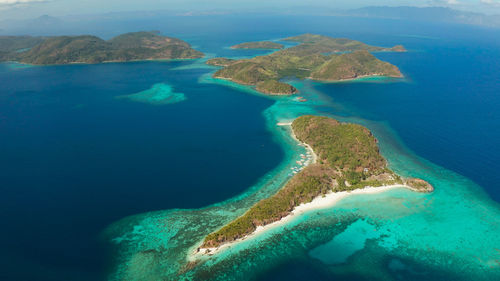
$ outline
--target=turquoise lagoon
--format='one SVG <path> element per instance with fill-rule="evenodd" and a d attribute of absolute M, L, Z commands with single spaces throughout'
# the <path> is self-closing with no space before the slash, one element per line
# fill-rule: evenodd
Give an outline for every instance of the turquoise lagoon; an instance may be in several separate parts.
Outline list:
<path fill-rule="evenodd" d="M 308 101 L 299 103 L 295 97 L 282 97 L 274 99 L 274 104 L 263 112 L 268 128 L 287 153 L 281 164 L 244 193 L 227 201 L 197 210 L 173 210 L 144 214 L 125 219 L 112 225 L 106 233 L 119 250 L 119 263 L 110 280 L 155 280 L 163 278 L 169 280 L 245 280 L 263 277 L 264 273 L 292 260 L 313 259 L 324 264 L 323 273 L 332 278 L 358 278 L 369 280 L 399 280 L 404 276 L 405 280 L 418 280 L 424 276 L 428 280 L 440 280 L 445 277 L 457 280 L 498 280 L 500 276 L 500 235 L 500 212 L 497 203 L 493 201 L 473 182 L 457 174 L 429 162 L 415 155 L 399 140 L 397 135 L 385 123 L 334 115 L 333 111 L 343 111 L 343 106 L 334 103 L 330 97 L 315 90 L 313 81 L 293 81 L 294 85 Z M 379 140 L 381 152 L 388 160 L 392 169 L 404 176 L 420 177 L 432 183 L 436 189 L 433 194 L 422 194 L 403 189 L 397 189 L 374 195 L 354 195 L 343 200 L 332 208 L 308 212 L 283 225 L 236 244 L 209 258 L 203 258 L 194 266 L 188 264 L 190 255 L 200 244 L 204 236 L 238 216 L 256 201 L 276 192 L 291 176 L 289 171 L 304 150 L 290 136 L 289 128 L 277 126 L 277 122 L 286 122 L 304 114 L 327 115 L 344 121 L 360 123 L 370 128 Z M 248 93 L 259 95 L 250 88 L 225 81 L 215 80 L 206 75 L 200 81 L 204 83 L 221 83 Z"/>
<path fill-rule="evenodd" d="M 184 101 L 187 97 L 182 93 L 176 93 L 170 85 L 162 83 L 153 85 L 150 89 L 142 91 L 138 93 L 116 97 L 119 99 L 127 99 L 131 101 L 140 102 L 155 105 L 160 105 L 176 103 Z"/>

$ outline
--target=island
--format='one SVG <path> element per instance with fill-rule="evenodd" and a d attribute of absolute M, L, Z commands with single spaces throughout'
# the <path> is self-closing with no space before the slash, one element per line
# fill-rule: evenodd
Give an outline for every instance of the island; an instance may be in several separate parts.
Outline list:
<path fill-rule="evenodd" d="M 372 52 L 389 51 L 393 51 L 402 52 L 406 51 L 402 45 L 397 45 L 393 47 L 389 48 L 384 47 L 372 46 L 359 41 L 345 38 L 334 38 L 327 36 L 307 33 L 297 36 L 289 37 L 281 40 L 285 41 L 302 43 L 301 45 L 295 46 L 301 49 L 307 49 L 311 50 L 320 51 L 324 53 L 329 53 L 350 52 L 358 50 L 364 50 Z"/>
<path fill-rule="evenodd" d="M 433 192 L 433 187 L 427 182 L 420 179 L 410 178 L 404 179 L 389 169 L 386 161 L 379 152 L 377 140 L 368 129 L 360 125 L 340 122 L 328 117 L 305 115 L 295 119 L 291 125 L 294 136 L 312 151 L 313 158 L 309 164 L 304 166 L 274 195 L 258 202 L 241 216 L 206 237 L 195 253 L 203 255 L 215 253 L 222 246 L 245 238 L 253 233 L 259 228 L 279 221 L 289 216 L 297 209 L 310 203 L 314 200 L 329 200 L 329 196 L 335 200 L 335 195 L 374 190 L 381 188 L 404 186 L 412 190 L 422 192 Z"/>
<path fill-rule="evenodd" d="M 261 81 L 256 84 L 256 90 L 263 93 L 271 95 L 288 95 L 293 94 L 298 92 L 298 90 L 294 87 L 286 83 L 281 82 L 276 80 L 264 80 L 266 81 Z"/>
<path fill-rule="evenodd" d="M 225 58 L 215 58 L 211 59 L 208 59 L 206 63 L 210 65 L 217 66 L 228 66 L 233 63 L 237 61 L 236 60 Z"/>
<path fill-rule="evenodd" d="M 281 49 L 285 47 L 283 46 L 285 45 L 270 41 L 260 41 L 256 42 L 247 42 L 235 45 L 230 48 L 234 49 Z"/>
<path fill-rule="evenodd" d="M 6 60 L 10 55 L 28 50 L 44 41 L 46 39 L 43 37 L 21 36 L 0 36 L 0 61 Z"/>
<path fill-rule="evenodd" d="M 283 78 L 292 77 L 303 79 L 311 79 L 321 81 L 337 81 L 350 80 L 364 77 L 381 76 L 399 78 L 403 76 L 398 67 L 380 60 L 369 52 L 382 52 L 386 51 L 401 52 L 405 51 L 404 47 L 400 45 L 388 48 L 373 46 L 355 40 L 340 38 L 332 38 L 327 36 L 308 34 L 287 38 L 283 41 L 298 42 L 298 45 L 285 49 L 277 51 L 269 55 L 259 56 L 249 59 L 233 60 L 225 58 L 215 58 L 207 61 L 208 64 L 224 67 L 212 74 L 214 78 L 224 79 L 245 85 L 255 86 L 257 91 L 271 95 L 292 94 L 298 91 L 294 88 L 283 93 L 284 86 L 270 81 L 280 82 Z"/>
<path fill-rule="evenodd" d="M 204 54 L 194 49 L 186 42 L 175 38 L 163 36 L 156 32 L 146 32 L 142 31 L 123 34 L 106 41 L 98 37 L 90 35 L 72 36 L 38 37 L 12 36 L 8 37 L 0 37 L 0 43 L 6 42 L 10 42 L 10 48 L 0 48 L 0 61 L 14 61 L 27 64 L 40 65 L 86 63 L 123 62 L 146 60 L 179 59 L 189 59 L 202 58 Z"/>

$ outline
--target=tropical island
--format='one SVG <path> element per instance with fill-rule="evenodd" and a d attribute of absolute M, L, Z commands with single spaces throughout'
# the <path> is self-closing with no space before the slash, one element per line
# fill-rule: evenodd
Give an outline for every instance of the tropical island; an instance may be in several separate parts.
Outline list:
<path fill-rule="evenodd" d="M 315 157 L 314 161 L 296 174 L 274 195 L 258 202 L 244 214 L 218 230 L 206 236 L 200 248 L 197 249 L 197 254 L 213 254 L 223 245 L 245 238 L 255 232 L 259 228 L 279 221 L 290 215 L 299 208 L 306 205 L 314 200 L 321 200 L 330 196 L 335 199 L 336 194 L 373 190 L 377 188 L 404 186 L 412 190 L 420 192 L 433 192 L 433 187 L 427 182 L 420 179 L 411 178 L 403 179 L 387 167 L 387 162 L 379 152 L 377 141 L 370 131 L 361 125 L 339 122 L 332 118 L 308 115 L 300 117 L 294 120 L 291 126 L 294 134 L 297 139 L 312 150 Z"/>
<path fill-rule="evenodd" d="M 43 37 L 21 36 L 0 36 L 0 61 L 9 56 L 13 53 L 20 52 L 27 50 L 39 44 L 46 39 Z"/>
<path fill-rule="evenodd" d="M 158 32 L 133 32 L 120 35 L 108 40 L 104 40 L 98 37 L 90 35 L 72 36 L 39 37 L 17 36 L 0 36 L 0 61 L 14 61 L 22 63 L 37 65 L 87 63 L 120 62 L 147 60 L 178 59 L 187 59 L 202 58 L 204 54 L 194 49 L 186 42 L 179 39 L 160 35 Z"/>
<path fill-rule="evenodd" d="M 256 42 L 247 42 L 235 45 L 230 48 L 234 49 L 281 49 L 285 47 L 283 46 L 285 45 L 270 41 L 260 41 Z"/>
<path fill-rule="evenodd" d="M 282 41 L 298 42 L 298 45 L 285 49 L 277 51 L 269 55 L 259 56 L 249 59 L 234 60 L 225 58 L 215 58 L 207 61 L 207 64 L 224 67 L 214 73 L 213 78 L 226 79 L 241 84 L 255 86 L 257 91 L 271 95 L 295 94 L 297 90 L 292 86 L 280 81 L 284 78 L 291 77 L 302 79 L 311 79 L 321 81 L 335 81 L 350 80 L 364 77 L 379 76 L 394 77 L 399 78 L 403 76 L 398 67 L 378 59 L 370 53 L 387 51 L 398 52 L 404 52 L 405 48 L 400 45 L 389 48 L 380 47 L 368 45 L 359 41 L 348 39 L 309 34 L 286 38 Z"/>
<path fill-rule="evenodd" d="M 215 66 L 228 66 L 237 60 L 226 58 L 213 58 L 206 61 L 207 64 Z"/>

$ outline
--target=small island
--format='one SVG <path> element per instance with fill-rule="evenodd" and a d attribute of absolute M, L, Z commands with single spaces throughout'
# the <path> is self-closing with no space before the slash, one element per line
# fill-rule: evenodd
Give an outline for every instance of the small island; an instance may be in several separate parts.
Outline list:
<path fill-rule="evenodd" d="M 270 95 L 289 95 L 297 93 L 298 91 L 296 88 L 291 85 L 275 80 L 265 80 L 267 81 L 262 81 L 257 83 L 256 86 L 256 90 L 263 93 Z"/>
<path fill-rule="evenodd" d="M 234 49 L 280 49 L 284 48 L 284 45 L 275 42 L 269 41 L 261 41 L 257 42 L 248 42 L 235 45 L 230 48 Z"/>
<path fill-rule="evenodd" d="M 106 41 L 98 37 L 89 35 L 73 36 L 40 37 L 12 36 L 6 36 L 0 37 L 0 43 L 8 42 L 8 47 L 4 47 L 0 48 L 0 61 L 14 61 L 27 64 L 40 65 L 86 63 L 123 62 L 146 60 L 179 59 L 189 59 L 202 58 L 204 54 L 194 49 L 186 42 L 175 38 L 163 36 L 156 32 L 133 32 L 120 35 Z"/>
<path fill-rule="evenodd" d="M 206 63 L 210 65 L 217 66 L 228 66 L 233 63 L 237 61 L 236 60 L 225 58 L 215 58 L 211 59 L 208 59 Z"/>
<path fill-rule="evenodd" d="M 297 36 L 289 37 L 281 40 L 285 41 L 302 43 L 296 47 L 304 50 L 306 49 L 318 51 L 322 51 L 324 53 L 331 53 L 350 52 L 360 50 L 365 50 L 370 52 L 393 51 L 406 51 L 402 45 L 397 45 L 393 47 L 388 48 L 369 45 L 362 42 L 346 38 L 334 38 L 327 36 L 307 33 Z"/>
<path fill-rule="evenodd" d="M 308 34 L 286 38 L 283 41 L 297 42 L 299 45 L 278 51 L 268 55 L 260 56 L 249 59 L 234 60 L 223 58 L 210 59 L 207 64 L 224 67 L 214 73 L 213 78 L 226 79 L 244 85 L 255 86 L 257 91 L 270 95 L 293 94 L 296 90 L 282 92 L 284 85 L 268 82 L 273 81 L 285 84 L 279 80 L 288 77 L 295 77 L 301 79 L 311 79 L 321 81 L 338 81 L 349 80 L 366 77 L 379 76 L 399 78 L 403 76 L 398 67 L 378 59 L 369 52 L 381 52 L 385 51 L 400 52 L 405 51 L 404 47 L 400 45 L 391 48 L 387 48 L 368 45 L 359 41 L 341 38 L 332 38 L 327 36 Z"/>
<path fill-rule="evenodd" d="M 388 168 L 386 161 L 379 152 L 377 141 L 368 129 L 360 125 L 339 122 L 332 118 L 317 116 L 301 116 L 293 121 L 291 127 L 296 138 L 312 151 L 313 161 L 292 177 L 290 181 L 272 197 L 260 201 L 253 206 L 244 214 L 206 237 L 196 254 L 213 254 L 223 245 L 243 239 L 255 232 L 259 228 L 277 222 L 289 216 L 298 209 L 305 206 L 315 200 L 338 200 L 338 195 L 342 194 L 346 196 L 351 193 L 371 193 L 393 187 L 404 186 L 412 190 L 420 192 L 433 192 L 433 187 L 425 180 L 410 178 L 406 179 L 402 178 Z"/>

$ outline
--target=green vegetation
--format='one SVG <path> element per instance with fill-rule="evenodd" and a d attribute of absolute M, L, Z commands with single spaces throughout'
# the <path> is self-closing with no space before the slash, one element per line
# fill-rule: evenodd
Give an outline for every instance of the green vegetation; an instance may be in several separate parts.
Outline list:
<path fill-rule="evenodd" d="M 405 52 L 407 51 L 405 47 L 402 45 L 397 45 L 393 47 L 392 46 L 391 50 L 397 52 Z"/>
<path fill-rule="evenodd" d="M 32 46 L 27 50 L 21 52 L 17 51 L 11 51 L 6 55 L 3 56 L 3 60 L 12 60 L 24 63 L 41 65 L 52 64 L 87 63 L 116 62 L 122 62 L 138 60 L 199 58 L 204 54 L 191 48 L 189 44 L 179 39 L 167 37 L 159 35 L 155 32 L 135 32 L 121 35 L 106 41 L 95 36 L 88 35 L 76 36 L 62 36 L 42 38 L 39 37 L 40 42 Z M 18 42 L 26 41 L 25 37 L 15 37 L 11 40 Z"/>
<path fill-rule="evenodd" d="M 284 48 L 284 45 L 277 43 L 269 41 L 261 41 L 257 42 L 247 42 L 232 46 L 231 48 L 236 49 L 280 49 Z"/>
<path fill-rule="evenodd" d="M 387 168 L 386 160 L 380 155 L 376 140 L 369 130 L 362 126 L 354 124 L 342 123 L 330 118 L 315 116 L 303 116 L 296 119 L 292 124 L 293 131 L 299 140 L 310 145 L 318 157 L 317 163 L 309 165 L 297 174 L 281 189 L 272 197 L 259 201 L 244 214 L 215 232 L 210 234 L 205 238 L 202 247 L 217 247 L 222 244 L 242 238 L 251 233 L 258 227 L 277 221 L 291 213 L 295 207 L 301 204 L 310 202 L 315 198 L 330 192 L 352 190 L 369 186 L 378 186 L 396 184 L 403 184 L 403 179 Z M 429 184 L 422 180 L 416 180 L 421 183 Z"/>
<path fill-rule="evenodd" d="M 432 185 L 431 185 L 427 182 L 421 179 L 413 178 L 407 178 L 409 179 L 405 179 L 405 184 L 414 190 L 420 192 L 432 192 L 434 189 Z"/>
<path fill-rule="evenodd" d="M 257 83 L 256 85 L 256 89 L 257 91 L 272 95 L 286 95 L 293 94 L 297 92 L 296 88 L 288 84 L 284 83 L 274 80 L 265 80 L 267 81 L 262 81 Z"/>
<path fill-rule="evenodd" d="M 33 47 L 45 40 L 43 37 L 19 36 L 0 36 L 0 61 L 5 61 L 13 59 L 13 54 L 24 51 L 28 50 Z"/>
<path fill-rule="evenodd" d="M 303 44 L 296 46 L 300 49 L 306 49 L 311 51 L 327 53 L 344 52 L 350 52 L 355 51 L 364 50 L 372 52 L 381 51 L 396 51 L 401 50 L 401 46 L 404 49 L 403 45 L 399 45 L 391 48 L 387 48 L 369 45 L 362 42 L 345 38 L 334 38 L 326 36 L 321 35 L 309 34 L 305 34 L 296 36 L 283 39 L 283 41 L 298 42 Z"/>
<path fill-rule="evenodd" d="M 334 80 L 340 80 L 353 79 L 368 76 L 383 76 L 400 77 L 401 73 L 397 67 L 389 63 L 377 59 L 367 51 L 356 51 L 352 53 L 347 53 L 333 57 L 322 65 L 322 66 L 311 73 L 311 78 L 317 80 L 325 80 L 329 81 Z"/>
<path fill-rule="evenodd" d="M 227 66 L 235 62 L 235 60 L 226 58 L 214 58 L 212 59 L 208 59 L 206 63 L 210 65 L 219 66 Z"/>
<path fill-rule="evenodd" d="M 397 66 L 379 60 L 368 51 L 399 51 L 405 48 L 401 46 L 390 48 L 371 46 L 358 41 L 347 39 L 337 39 L 319 35 L 306 34 L 301 36 L 291 37 L 284 40 L 302 43 L 290 48 L 281 50 L 269 55 L 255 57 L 255 58 L 229 61 L 223 62 L 222 58 L 218 58 L 222 63 L 215 64 L 212 60 L 206 63 L 225 67 L 213 74 L 215 78 L 227 79 L 242 84 L 256 86 L 260 83 L 271 80 L 278 81 L 286 77 L 295 77 L 301 79 L 309 78 L 324 81 L 336 81 L 371 76 L 403 77 Z M 280 92 L 262 91 L 268 94 L 280 94 Z"/>
<path fill-rule="evenodd" d="M 31 48 L 45 40 L 46 39 L 42 37 L 20 36 L 0 36 L 0 51 L 5 52 L 14 52 L 19 51 L 25 49 Z"/>

